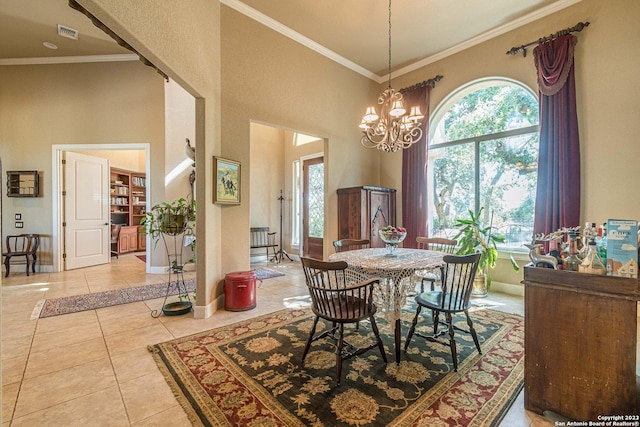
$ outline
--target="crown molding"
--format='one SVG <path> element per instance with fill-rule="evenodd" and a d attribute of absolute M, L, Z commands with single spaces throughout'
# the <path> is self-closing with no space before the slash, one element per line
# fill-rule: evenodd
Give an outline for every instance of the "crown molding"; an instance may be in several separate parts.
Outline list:
<path fill-rule="evenodd" d="M 372 80 L 376 81 L 381 77 L 374 73 L 345 58 L 333 51 L 308 38 L 275 20 L 252 8 L 239 0 L 220 0 L 221 3 L 252 19 L 314 51 Z"/>
<path fill-rule="evenodd" d="M 390 79 L 388 74 L 381 76 L 353 62 L 258 11 L 239 0 L 220 0 L 221 3 L 281 34 L 302 45 L 365 77 L 379 84 L 385 83 Z M 472 47 L 566 8 L 582 1 L 583 0 L 561 0 L 556 2 L 468 40 L 390 73 L 392 78 L 398 77 Z M 116 55 L 98 55 L 30 58 L 10 58 L 0 59 L 0 65 L 23 65 L 106 62 L 134 61 L 140 59 L 134 54 L 118 54 Z"/>
<path fill-rule="evenodd" d="M 0 59 L 0 65 L 28 65 L 51 64 L 85 63 L 106 62 L 112 62 L 135 61 L 140 60 L 137 54 L 115 54 L 113 55 L 96 55 L 74 56 L 48 57 L 20 58 L 10 58 Z"/>
<path fill-rule="evenodd" d="M 522 17 L 472 38 L 457 45 L 397 70 L 391 73 L 391 77 L 398 77 L 474 46 L 559 11 L 582 1 L 583 0 L 561 0 L 530 13 Z M 388 74 L 381 76 L 354 63 L 275 20 L 248 6 L 240 0 L 221 0 L 221 3 L 299 43 L 336 62 L 380 84 L 387 82 L 389 78 Z"/>
<path fill-rule="evenodd" d="M 457 45 L 397 70 L 391 73 L 392 78 L 401 76 L 417 69 L 438 61 L 472 47 L 511 31 L 573 5 L 583 0 L 562 0 L 521 17 L 503 25 L 472 38 Z M 389 80 L 387 74 L 381 82 Z"/>

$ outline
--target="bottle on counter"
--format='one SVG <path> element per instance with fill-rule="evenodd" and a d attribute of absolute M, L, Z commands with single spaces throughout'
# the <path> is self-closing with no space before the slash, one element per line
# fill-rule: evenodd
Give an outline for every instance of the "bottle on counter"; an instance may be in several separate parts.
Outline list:
<path fill-rule="evenodd" d="M 566 270 L 573 271 L 579 271 L 579 267 L 583 260 L 578 256 L 578 240 L 579 232 L 572 231 L 568 233 L 569 242 L 568 243 L 568 254 L 564 260 L 564 266 Z"/>
<path fill-rule="evenodd" d="M 599 230 L 599 238 L 596 243 L 597 251 L 600 258 L 602 262 L 606 264 L 607 258 L 607 232 L 606 228 L 607 224 L 603 223 L 601 228 Z"/>
<path fill-rule="evenodd" d="M 584 259 L 579 266 L 579 272 L 586 273 L 595 274 L 606 275 L 606 268 L 602 261 L 598 255 L 595 240 L 589 240 L 588 250 Z"/>
<path fill-rule="evenodd" d="M 582 231 L 582 247 L 579 253 L 580 257 L 583 259 L 585 258 L 588 251 L 588 246 L 590 241 L 595 239 L 597 234 L 596 223 L 590 222 L 586 222 L 584 227 Z"/>
<path fill-rule="evenodd" d="M 592 222 L 586 222 L 583 231 L 583 245 L 585 249 L 588 249 L 588 245 L 590 240 L 595 240 L 597 233 L 596 223 Z"/>

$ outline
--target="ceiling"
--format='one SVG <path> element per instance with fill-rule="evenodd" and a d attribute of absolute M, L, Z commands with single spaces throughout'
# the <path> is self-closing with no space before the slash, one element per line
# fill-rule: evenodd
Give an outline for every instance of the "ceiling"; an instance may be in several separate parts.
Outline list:
<path fill-rule="evenodd" d="M 392 68 L 394 76 L 402 74 L 576 3 L 581 0 L 397 0 L 392 5 Z M 222 4 L 234 9 L 266 25 L 368 77 L 381 82 L 385 80 L 388 73 L 388 0 L 221 0 Z M 64 61 L 77 62 L 79 57 L 90 56 L 127 55 L 132 53 L 119 46 L 107 35 L 93 25 L 87 17 L 69 7 L 66 0 L 8 0 L 0 3 L 0 64 Z M 58 23 L 79 31 L 79 40 L 73 40 L 57 35 Z M 54 43 L 59 48 L 53 51 L 43 46 L 43 42 Z M 505 46 L 505 51 L 512 46 Z"/>

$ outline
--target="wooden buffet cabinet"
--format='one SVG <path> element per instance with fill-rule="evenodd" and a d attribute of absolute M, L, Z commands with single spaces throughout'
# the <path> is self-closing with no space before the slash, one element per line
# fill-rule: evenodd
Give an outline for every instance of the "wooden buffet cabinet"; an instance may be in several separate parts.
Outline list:
<path fill-rule="evenodd" d="M 525 408 L 540 414 L 547 410 L 575 421 L 599 421 L 598 416 L 638 414 L 640 408 L 636 374 L 637 329 L 637 303 L 640 299 L 640 283 L 638 279 L 604 276 L 541 268 L 526 267 L 524 272 L 525 302 Z"/>
<path fill-rule="evenodd" d="M 338 239 L 370 239 L 370 247 L 384 247 L 385 243 L 379 238 L 378 230 L 387 225 L 396 225 L 396 190 L 382 187 L 360 186 L 361 187 L 342 188 L 337 190 L 338 198 Z"/>

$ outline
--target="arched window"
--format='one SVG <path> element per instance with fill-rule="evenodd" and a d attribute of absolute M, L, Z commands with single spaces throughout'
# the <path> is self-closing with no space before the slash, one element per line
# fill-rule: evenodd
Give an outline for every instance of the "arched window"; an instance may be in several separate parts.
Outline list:
<path fill-rule="evenodd" d="M 537 97 L 527 87 L 515 81 L 502 78 L 492 78 L 472 82 L 457 90 L 442 102 L 433 114 L 429 150 L 429 232 L 431 236 L 455 236 L 456 231 L 453 226 L 457 218 L 467 218 L 469 210 L 477 212 L 483 207 L 483 222 L 485 226 L 493 225 L 497 231 L 506 237 L 505 247 L 517 249 L 530 240 L 532 235 L 536 186 L 539 134 Z"/>

